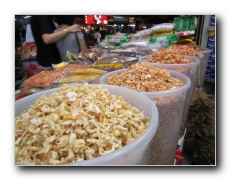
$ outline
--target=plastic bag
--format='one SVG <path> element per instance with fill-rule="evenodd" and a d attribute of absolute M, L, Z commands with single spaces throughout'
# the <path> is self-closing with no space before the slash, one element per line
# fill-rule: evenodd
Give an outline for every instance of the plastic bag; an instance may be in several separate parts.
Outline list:
<path fill-rule="evenodd" d="M 145 38 L 141 39 L 134 40 L 136 39 L 134 39 L 128 42 L 121 45 L 121 47 L 134 46 L 145 46 L 146 47 L 149 43 L 150 38 Z"/>
<path fill-rule="evenodd" d="M 129 39 L 131 35 L 127 33 L 118 33 L 116 34 L 108 35 L 107 34 L 105 38 L 109 38 L 122 39 Z"/>
<path fill-rule="evenodd" d="M 104 40 L 106 44 L 107 43 L 119 45 L 124 43 L 129 42 L 129 39 L 125 38 L 121 38 L 113 36 L 111 37 L 104 38 L 106 39 Z"/>
<path fill-rule="evenodd" d="M 79 61 L 87 61 L 92 62 L 92 63 L 101 58 L 102 54 L 104 53 L 102 49 L 100 48 L 92 48 L 94 49 L 89 49 L 79 52 L 81 53 L 76 54 L 76 59 Z"/>
<path fill-rule="evenodd" d="M 60 79 L 59 78 L 59 83 L 65 83 L 78 82 L 91 80 L 104 74 L 108 72 L 102 70 L 91 68 L 82 68 L 80 69 L 69 70 L 65 71 L 67 75 L 64 77 Z"/>
<path fill-rule="evenodd" d="M 68 75 L 63 78 L 62 77 L 59 81 L 59 83 L 64 84 L 62 83 L 67 83 L 80 82 L 89 80 L 97 77 L 101 75 L 97 74 L 89 74 L 91 75 L 87 74 L 82 74 L 80 75 Z"/>
<path fill-rule="evenodd" d="M 156 52 L 163 48 L 168 47 L 170 46 L 168 41 L 166 38 L 166 40 L 153 43 L 150 43 L 148 46 L 149 49 L 151 49 L 151 52 Z"/>
<path fill-rule="evenodd" d="M 97 64 L 90 66 L 90 67 L 101 70 L 109 72 L 112 71 L 120 69 L 123 67 L 123 64 Z"/>
<path fill-rule="evenodd" d="M 196 29 L 197 23 L 197 17 L 192 15 L 182 15 L 184 16 L 176 17 L 174 19 L 174 31 L 184 31 L 188 30 L 193 31 Z"/>
<path fill-rule="evenodd" d="M 151 29 L 155 32 L 162 32 L 169 31 L 173 31 L 174 27 L 174 24 L 172 23 L 161 23 L 163 24 L 158 24 L 153 26 Z"/>
<path fill-rule="evenodd" d="M 112 44 L 104 42 L 101 42 L 99 45 L 100 48 L 107 49 L 116 49 L 120 46 Z"/>
<path fill-rule="evenodd" d="M 189 18 L 189 30 L 195 30 L 197 26 L 197 17 L 193 16 Z"/>
<path fill-rule="evenodd" d="M 144 47 L 143 46 L 139 46 L 136 48 L 136 52 L 140 53 L 141 56 L 145 56 L 152 53 L 152 48 L 151 50 L 150 46 L 151 48 L 150 43 L 148 43 L 148 46 Z"/>
<path fill-rule="evenodd" d="M 193 30 L 187 30 L 183 31 L 175 31 L 174 33 L 180 36 L 190 36 L 195 34 L 195 31 Z"/>
<path fill-rule="evenodd" d="M 180 39 L 180 37 L 176 34 L 171 33 L 171 34 L 157 36 L 153 36 L 150 40 L 152 43 L 159 42 L 164 42 L 164 43 L 168 42 L 168 45 L 164 47 L 166 47 L 171 46 L 173 43 L 177 43 Z"/>
<path fill-rule="evenodd" d="M 42 88 L 54 85 L 54 84 L 58 83 L 58 80 L 63 77 L 66 76 L 66 73 L 62 71 L 50 70 L 46 71 L 42 71 L 37 74 L 34 75 L 24 81 L 23 80 L 22 86 L 27 87 L 40 87 Z"/>
<path fill-rule="evenodd" d="M 71 75 L 76 74 L 74 75 L 83 74 L 103 74 L 107 72 L 100 70 L 92 68 L 80 68 L 78 69 L 66 70 L 65 73 L 66 71 L 67 75 Z"/>
<path fill-rule="evenodd" d="M 124 43 L 129 42 L 130 36 L 130 34 L 124 33 L 116 33 L 118 34 L 108 35 L 106 36 L 104 40 L 105 43 L 109 43 L 115 45 L 119 45 Z"/>
<path fill-rule="evenodd" d="M 150 28 L 148 29 L 142 30 L 136 33 L 131 36 L 133 38 L 131 39 L 136 39 L 148 36 L 152 36 L 154 32 L 152 28 Z"/>

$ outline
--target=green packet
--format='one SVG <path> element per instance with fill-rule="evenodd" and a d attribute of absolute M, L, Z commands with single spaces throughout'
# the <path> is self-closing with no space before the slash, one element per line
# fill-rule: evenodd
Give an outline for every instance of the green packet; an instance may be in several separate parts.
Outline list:
<path fill-rule="evenodd" d="M 168 41 L 168 46 L 170 46 L 175 43 L 176 43 L 180 40 L 180 36 L 176 34 L 172 33 L 164 35 L 160 35 L 151 37 L 150 42 L 151 43 L 159 42 L 162 41 L 160 42 L 164 41 Z"/>
<path fill-rule="evenodd" d="M 192 15 L 183 15 L 182 17 L 182 15 L 179 17 L 175 17 L 174 20 L 174 31 L 182 31 L 191 30 L 195 30 L 197 25 L 197 17 Z"/>
<path fill-rule="evenodd" d="M 154 43 L 158 41 L 162 41 L 167 39 L 168 40 L 171 42 L 175 43 L 179 41 L 180 40 L 180 36 L 176 34 L 172 33 L 164 35 L 162 35 L 154 36 L 150 38 L 150 42 Z"/>
<path fill-rule="evenodd" d="M 197 26 L 197 18 L 194 16 L 190 16 L 189 19 L 189 30 L 195 30 Z"/>
<path fill-rule="evenodd" d="M 114 44 L 120 45 L 130 41 L 129 39 L 125 38 L 121 39 L 121 38 L 110 37 L 112 38 L 106 37 L 108 38 L 105 38 L 104 42 Z"/>
<path fill-rule="evenodd" d="M 69 63 L 77 61 L 76 60 L 76 54 L 70 53 L 72 52 L 67 51 L 66 53 L 67 53 L 66 57 L 68 58 L 69 62 Z"/>

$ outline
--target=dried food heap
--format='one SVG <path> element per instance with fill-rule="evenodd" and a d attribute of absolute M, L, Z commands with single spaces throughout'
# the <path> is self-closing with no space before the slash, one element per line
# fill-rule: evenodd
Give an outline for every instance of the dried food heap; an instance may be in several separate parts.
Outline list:
<path fill-rule="evenodd" d="M 132 65 L 128 70 L 124 71 L 120 74 L 115 74 L 111 76 L 107 79 L 107 84 L 121 86 L 125 87 L 141 92 L 153 92 L 169 90 L 175 89 L 183 86 L 184 82 L 181 80 L 177 78 L 173 78 L 170 74 L 170 73 L 165 70 L 161 68 L 157 68 L 151 65 L 145 64 L 137 64 L 139 63 Z"/>
<path fill-rule="evenodd" d="M 152 65 L 142 63 L 140 64 L 136 64 L 131 66 L 128 70 L 124 71 L 120 74 L 115 74 L 111 76 L 107 79 L 107 84 L 121 86 L 125 87 L 141 92 L 160 92 L 165 91 L 164 95 L 155 96 L 157 94 L 146 94 L 151 100 L 155 102 L 159 113 L 159 126 L 155 135 L 151 142 L 150 159 L 149 163 L 153 165 L 173 165 L 178 138 L 181 120 L 184 104 L 184 96 L 185 92 L 166 94 L 173 91 L 169 91 L 182 87 L 186 84 L 181 79 L 172 77 L 166 70 L 161 68 L 157 68 Z"/>
<path fill-rule="evenodd" d="M 172 51 L 177 52 L 181 54 L 181 55 L 192 56 L 200 56 L 200 53 L 193 48 L 193 47 L 186 45 L 179 45 L 175 44 L 173 45 L 167 49 L 174 50 Z"/>
<path fill-rule="evenodd" d="M 147 117 L 135 107 L 124 101 L 122 97 L 110 94 L 107 88 L 99 87 L 94 87 L 83 84 L 76 84 L 75 86 L 67 85 L 60 88 L 55 92 L 49 95 L 44 95 L 37 100 L 33 106 L 21 113 L 19 117 L 16 117 L 15 136 L 15 160 L 22 163 L 38 165 L 57 165 L 82 161 L 98 157 L 121 148 L 134 140 L 142 134 L 148 126 L 149 122 Z"/>

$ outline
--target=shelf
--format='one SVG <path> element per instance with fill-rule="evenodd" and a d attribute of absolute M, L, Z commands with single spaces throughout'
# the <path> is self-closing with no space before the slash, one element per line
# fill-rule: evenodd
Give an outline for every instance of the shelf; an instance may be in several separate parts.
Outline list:
<path fill-rule="evenodd" d="M 215 78 L 209 78 L 205 77 L 205 81 L 208 82 L 215 83 Z"/>

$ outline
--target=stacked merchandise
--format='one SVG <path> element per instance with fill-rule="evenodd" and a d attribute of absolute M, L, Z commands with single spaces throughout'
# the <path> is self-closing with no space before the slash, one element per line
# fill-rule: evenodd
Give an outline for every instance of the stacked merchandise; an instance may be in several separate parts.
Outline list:
<path fill-rule="evenodd" d="M 164 23 L 160 24 L 154 25 L 150 28 L 139 31 L 134 34 L 119 33 L 114 35 L 108 35 L 103 42 L 100 43 L 100 47 L 104 49 L 112 49 L 111 52 L 115 53 L 119 52 L 119 53 L 123 52 L 123 54 L 118 54 L 126 56 L 128 54 L 124 54 L 124 52 L 135 52 L 137 56 L 138 55 L 142 56 L 150 54 L 159 50 L 170 46 L 175 43 L 177 43 L 180 39 L 180 38 L 177 34 L 173 33 L 174 24 L 172 23 Z"/>
<path fill-rule="evenodd" d="M 215 31 L 209 31 L 208 34 L 207 48 L 210 49 L 211 52 L 210 52 L 208 64 L 205 77 L 213 79 L 215 79 Z M 210 21 L 210 26 L 215 26 L 215 15 L 212 15 Z"/>
<path fill-rule="evenodd" d="M 174 25 L 173 23 L 163 23 L 161 24 L 156 25 L 152 28 L 154 32 L 154 33 L 150 40 L 151 44 L 148 46 L 152 47 L 159 46 L 159 48 L 154 51 L 154 48 L 151 48 L 154 52 L 160 50 L 161 48 L 165 48 L 169 47 L 174 44 L 178 42 L 180 39 L 180 38 L 177 34 L 173 33 Z"/>
<path fill-rule="evenodd" d="M 37 48 L 35 43 L 34 40 L 31 29 L 30 24 L 28 24 L 27 27 L 26 31 L 26 35 L 25 42 L 22 43 L 22 51 L 21 55 L 22 67 L 27 73 L 28 77 L 30 77 L 40 72 L 42 70 L 39 67 L 39 63 L 35 60 L 37 55 Z"/>
<path fill-rule="evenodd" d="M 119 33 L 115 34 L 107 35 L 105 38 L 99 45 L 101 48 L 110 49 L 116 49 L 123 44 L 130 41 L 130 34 L 126 33 Z"/>
<path fill-rule="evenodd" d="M 175 17 L 174 20 L 174 33 L 179 35 L 180 36 L 185 37 L 190 36 L 195 34 L 196 24 L 197 24 L 197 20 L 196 16 L 188 15 L 182 15 L 179 17 Z"/>

